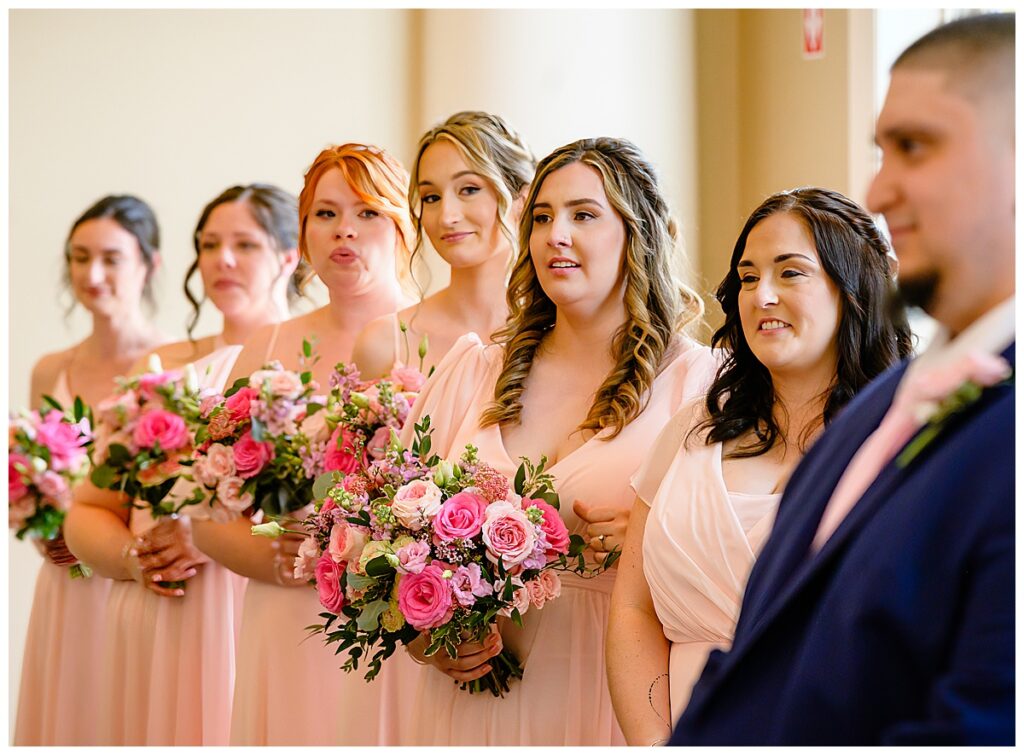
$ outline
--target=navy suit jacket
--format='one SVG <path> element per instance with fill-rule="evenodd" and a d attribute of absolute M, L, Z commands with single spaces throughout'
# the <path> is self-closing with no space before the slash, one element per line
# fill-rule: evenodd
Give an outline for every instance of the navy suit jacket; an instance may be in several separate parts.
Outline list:
<path fill-rule="evenodd" d="M 887 465 L 821 550 L 812 556 L 809 549 L 826 505 L 849 461 L 885 415 L 906 367 L 904 363 L 882 375 L 841 411 L 795 470 L 782 498 L 774 528 L 751 572 L 731 651 L 713 651 L 669 744 L 1012 744 L 1014 740 L 1014 387 L 994 387 L 949 425 L 906 469 Z M 1003 354 L 1013 365 L 1015 344 Z"/>

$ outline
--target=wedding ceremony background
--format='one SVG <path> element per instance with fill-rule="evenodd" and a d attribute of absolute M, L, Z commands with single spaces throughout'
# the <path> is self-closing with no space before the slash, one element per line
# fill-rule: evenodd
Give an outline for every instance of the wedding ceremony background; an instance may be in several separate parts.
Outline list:
<path fill-rule="evenodd" d="M 801 10 L 389 10 L 9 10 L 9 408 L 28 407 L 30 369 L 40 356 L 78 341 L 88 333 L 90 320 L 62 286 L 65 240 L 72 221 L 101 195 L 134 193 L 152 205 L 160 222 L 162 265 L 154 280 L 155 323 L 174 340 L 184 338 L 189 309 L 180 285 L 193 258 L 192 233 L 203 205 L 230 185 L 269 181 L 298 195 L 304 171 L 318 152 L 328 145 L 358 140 L 385 147 L 409 167 L 421 132 L 458 110 L 479 109 L 501 114 L 523 135 L 537 157 L 582 137 L 615 136 L 632 139 L 655 164 L 682 231 L 689 266 L 681 273 L 705 296 L 712 326 L 721 318 L 710 293 L 725 272 L 736 236 L 750 211 L 769 193 L 802 185 L 829 186 L 862 203 L 877 162 L 872 131 L 894 57 L 914 38 L 963 11 L 827 9 L 809 17 Z M 17 709 L 22 650 L 40 556 L 32 546 L 9 535 L 9 710 L 12 723 Z M 428 293 L 446 285 L 445 267 L 430 250 L 416 276 Z M 220 323 L 215 309 L 207 304 L 195 335 L 213 333 Z M 325 301 L 323 289 L 314 287 L 309 309 Z M 820 31 L 821 51 L 806 48 Z"/>

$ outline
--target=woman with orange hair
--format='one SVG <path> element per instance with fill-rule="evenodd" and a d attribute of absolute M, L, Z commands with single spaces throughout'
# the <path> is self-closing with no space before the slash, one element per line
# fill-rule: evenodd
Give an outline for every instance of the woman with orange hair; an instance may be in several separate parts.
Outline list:
<path fill-rule="evenodd" d="M 304 618 L 320 613 L 317 596 L 304 581 L 293 578 L 293 563 L 301 538 L 289 535 L 273 541 L 252 537 L 248 518 L 228 523 L 196 522 L 193 539 L 203 552 L 249 580 L 242 616 L 230 740 L 238 745 L 378 745 L 379 705 L 374 702 L 380 686 L 367 686 L 359 674 L 347 675 L 336 668 L 342 663 L 318 638 L 308 639 Z M 299 248 L 329 292 L 329 304 L 304 316 L 256 331 L 245 344 L 227 384 L 249 375 L 274 358 L 290 369 L 298 369 L 304 340 L 313 342 L 319 360 L 309 367 L 315 381 L 326 390 L 334 364 L 350 361 L 355 338 L 368 322 L 410 304 L 399 283 L 398 271 L 407 267 L 411 234 L 406 194 L 409 174 L 387 152 L 369 145 L 345 144 L 322 151 L 307 172 L 299 201 Z"/>

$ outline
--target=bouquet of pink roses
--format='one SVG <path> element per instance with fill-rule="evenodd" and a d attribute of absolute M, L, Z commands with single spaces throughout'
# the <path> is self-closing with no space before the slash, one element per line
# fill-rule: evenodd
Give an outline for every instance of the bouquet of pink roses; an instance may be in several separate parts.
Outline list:
<path fill-rule="evenodd" d="M 148 372 L 129 378 L 118 378 L 118 388 L 112 396 L 100 402 L 95 410 L 97 420 L 93 450 L 93 470 L 89 479 L 98 487 L 120 491 L 129 497 L 131 507 L 150 509 L 155 518 L 175 514 L 184 504 L 167 497 L 177 478 L 185 472 L 193 452 L 195 428 L 199 420 L 201 396 L 195 371 L 191 364 L 183 370 L 163 371 L 158 356 L 150 359 Z"/>
<path fill-rule="evenodd" d="M 9 528 L 16 530 L 16 538 L 23 539 L 26 535 L 43 540 L 54 540 L 59 537 L 65 516 L 71 502 L 71 487 L 83 478 L 89 469 L 88 448 L 92 441 L 91 422 L 88 410 L 79 397 L 75 400 L 73 409 L 66 411 L 52 398 L 46 397 L 48 407 L 40 411 L 24 412 L 11 417 L 9 427 Z M 72 578 L 89 576 L 90 570 L 83 563 L 70 566 Z"/>
<path fill-rule="evenodd" d="M 394 436 L 384 457 L 349 475 L 324 475 L 314 487 L 318 510 L 304 522 L 309 535 L 296 558 L 295 576 L 314 580 L 324 609 L 325 624 L 310 626 L 350 655 L 342 668 L 353 672 L 363 659 L 369 665 L 365 678 L 373 679 L 399 642 L 407 644 L 421 633 L 429 633 L 428 655 L 444 650 L 453 658 L 460 641 L 485 639 L 499 615 L 521 625 L 523 615 L 532 605 L 536 610 L 561 593 L 557 569 L 592 577 L 599 570 L 588 568 L 584 558 L 585 540 L 578 535 L 570 536 L 559 514 L 553 478 L 544 471 L 545 458 L 535 465 L 525 458 L 512 481 L 478 458 L 473 445 L 454 463 L 430 454 L 430 420 L 427 416 L 416 427 L 412 451 L 403 449 Z M 522 665 L 507 649 L 489 661 L 493 670 L 481 679 L 461 685 L 463 689 L 503 696 L 513 679 L 522 677 Z M 613 553 L 602 568 L 610 567 L 618 553 Z M 274 525 L 269 525 L 265 534 L 275 534 Z"/>

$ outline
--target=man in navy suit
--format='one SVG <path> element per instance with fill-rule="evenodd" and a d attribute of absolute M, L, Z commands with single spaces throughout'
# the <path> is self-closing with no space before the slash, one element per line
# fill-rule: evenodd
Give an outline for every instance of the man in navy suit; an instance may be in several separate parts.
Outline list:
<path fill-rule="evenodd" d="M 924 354 L 876 379 L 831 423 L 790 478 L 772 533 L 750 575 L 732 649 L 713 652 L 669 744 L 1012 744 L 1014 740 L 1014 395 L 1009 373 L 1014 360 L 1014 19 L 1012 13 L 964 18 L 932 31 L 906 50 L 893 66 L 889 91 L 876 128 L 884 162 L 869 191 L 868 207 L 885 215 L 899 262 L 899 287 L 908 303 L 920 306 L 944 327 Z M 943 403 L 969 377 L 975 381 Z"/>

